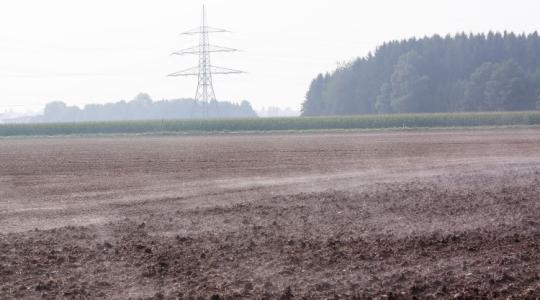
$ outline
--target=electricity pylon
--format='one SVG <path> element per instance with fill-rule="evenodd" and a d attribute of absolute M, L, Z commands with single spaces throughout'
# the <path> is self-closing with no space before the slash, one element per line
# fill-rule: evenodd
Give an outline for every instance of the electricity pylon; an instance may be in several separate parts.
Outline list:
<path fill-rule="evenodd" d="M 198 46 L 188 48 L 172 53 L 174 55 L 199 55 L 199 62 L 198 66 L 194 67 L 170 74 L 169 76 L 198 76 L 198 83 L 196 91 L 195 100 L 202 102 L 202 104 L 206 106 L 209 102 L 215 102 L 216 98 L 213 86 L 212 77 L 213 74 L 235 74 L 244 73 L 243 71 L 213 66 L 210 59 L 210 54 L 214 52 L 233 52 L 238 51 L 237 49 L 212 45 L 209 43 L 209 35 L 212 33 L 219 33 L 230 32 L 226 30 L 207 26 L 205 6 L 203 4 L 202 21 L 202 25 L 199 27 L 185 32 L 180 35 L 199 35 L 200 41 Z"/>

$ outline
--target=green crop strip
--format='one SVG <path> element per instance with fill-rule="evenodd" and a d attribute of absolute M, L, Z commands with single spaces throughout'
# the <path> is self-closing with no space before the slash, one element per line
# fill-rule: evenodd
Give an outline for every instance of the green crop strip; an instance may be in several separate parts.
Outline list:
<path fill-rule="evenodd" d="M 231 119 L 199 119 L 165 120 L 124 121 L 98 122 L 62 123 L 20 124 L 6 124 L 0 125 L 0 136 L 44 136 L 67 135 L 102 134 L 149 134 L 154 133 L 227 132 L 266 131 L 350 129 L 416 128 L 472 127 L 480 126 L 540 125 L 540 112 L 535 110 L 530 112 L 508 112 L 413 114 L 377 115 L 349 116 L 314 117 L 272 118 Z"/>

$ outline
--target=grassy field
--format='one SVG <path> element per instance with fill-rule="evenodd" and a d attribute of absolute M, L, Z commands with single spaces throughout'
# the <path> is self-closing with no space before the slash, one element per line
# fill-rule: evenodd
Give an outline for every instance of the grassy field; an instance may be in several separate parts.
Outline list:
<path fill-rule="evenodd" d="M 532 111 L 528 112 L 461 113 L 456 113 L 381 115 L 314 117 L 231 119 L 204 119 L 125 121 L 33 124 L 6 124 L 0 125 L 0 136 L 42 136 L 65 135 L 98 134 L 144 134 L 155 133 L 212 132 L 275 131 L 301 130 L 342 129 L 371 129 L 394 128 L 431 128 L 454 127 L 495 126 L 528 125 L 540 125 L 540 111 Z"/>

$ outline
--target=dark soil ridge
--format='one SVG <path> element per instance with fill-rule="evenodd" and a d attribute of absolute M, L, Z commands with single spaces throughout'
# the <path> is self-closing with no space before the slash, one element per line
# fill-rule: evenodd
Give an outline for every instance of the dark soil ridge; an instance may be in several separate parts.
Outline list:
<path fill-rule="evenodd" d="M 68 227 L 50 230 L 0 235 L 0 298 L 125 298 L 126 287 L 134 286 L 138 292 L 132 292 L 132 298 L 208 298 L 219 295 L 220 299 L 256 298 L 269 299 L 288 298 L 378 298 L 393 299 L 428 298 L 520 298 L 537 299 L 540 295 L 540 224 L 536 218 L 538 212 L 533 209 L 514 224 L 464 231 L 438 231 L 427 234 L 419 233 L 404 237 L 391 234 L 373 234 L 365 236 L 344 236 L 339 230 L 329 235 L 323 235 L 298 228 L 285 228 L 276 223 L 261 226 L 249 218 L 239 231 L 220 233 L 205 232 L 195 235 L 166 237 L 153 234 L 159 226 L 145 223 L 137 223 L 127 220 L 102 226 Z M 335 205 L 344 205 L 357 195 L 335 192 L 292 195 L 301 199 L 331 199 Z M 526 192 L 520 194 L 514 192 L 522 206 L 537 200 Z M 264 207 L 258 205 L 244 205 L 257 213 Z M 238 215 L 246 214 L 241 205 L 236 205 Z M 260 276 L 260 270 L 274 270 L 269 274 Z"/>

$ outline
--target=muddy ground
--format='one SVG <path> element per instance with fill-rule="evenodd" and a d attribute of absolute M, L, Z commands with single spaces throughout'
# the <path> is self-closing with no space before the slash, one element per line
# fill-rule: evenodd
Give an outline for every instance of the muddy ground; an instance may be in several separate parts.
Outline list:
<path fill-rule="evenodd" d="M 382 299 L 443 298 L 454 299 L 491 298 L 538 299 L 540 295 L 540 129 L 509 129 L 363 132 L 163 137 L 122 137 L 14 139 L 0 139 L 0 298 L 53 299 L 57 298 L 168 299 Z"/>

